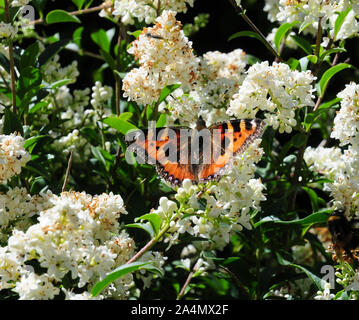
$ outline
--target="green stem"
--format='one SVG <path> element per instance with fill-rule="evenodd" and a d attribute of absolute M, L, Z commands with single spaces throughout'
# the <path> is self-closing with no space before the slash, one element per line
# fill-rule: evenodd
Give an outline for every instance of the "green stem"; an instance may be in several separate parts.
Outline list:
<path fill-rule="evenodd" d="M 128 262 L 127 260 L 127 264 L 132 263 L 136 261 L 140 258 L 150 249 L 157 243 L 168 230 L 170 226 L 169 227 L 169 223 L 168 222 L 158 234 L 155 238 L 151 239 L 141 250 L 137 252 L 135 256 L 133 256 Z"/>
<path fill-rule="evenodd" d="M 283 60 L 277 52 L 267 40 L 265 36 L 263 34 L 252 21 L 245 13 L 245 12 L 242 7 L 242 6 L 237 5 L 236 1 L 234 0 L 229 0 L 229 1 L 232 5 L 237 13 L 241 15 L 243 18 L 249 25 L 253 30 L 253 31 L 259 35 L 268 48 L 276 58 L 277 60 L 282 62 Z"/>

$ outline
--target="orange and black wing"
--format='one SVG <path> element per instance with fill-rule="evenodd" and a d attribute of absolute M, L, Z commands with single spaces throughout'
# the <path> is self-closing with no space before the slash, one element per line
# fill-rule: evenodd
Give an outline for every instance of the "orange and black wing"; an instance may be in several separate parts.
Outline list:
<path fill-rule="evenodd" d="M 206 182 L 210 180 L 218 180 L 224 174 L 226 170 L 231 164 L 234 156 L 246 150 L 246 149 L 256 138 L 261 136 L 263 132 L 264 122 L 259 119 L 240 119 L 236 120 L 232 120 L 221 123 L 215 124 L 209 128 L 212 134 L 212 148 L 211 163 L 205 164 L 201 164 L 198 171 L 198 182 Z"/>
<path fill-rule="evenodd" d="M 164 179 L 173 185 L 181 185 L 184 179 L 196 180 L 195 169 L 191 164 L 181 161 L 181 154 L 188 152 L 188 141 L 181 141 L 181 130 L 188 130 L 188 128 L 178 127 L 170 127 L 168 128 L 155 128 L 133 133 L 135 137 L 135 141 L 128 146 L 128 150 L 135 152 L 135 154 L 140 163 L 144 163 L 155 164 L 159 175 Z"/>

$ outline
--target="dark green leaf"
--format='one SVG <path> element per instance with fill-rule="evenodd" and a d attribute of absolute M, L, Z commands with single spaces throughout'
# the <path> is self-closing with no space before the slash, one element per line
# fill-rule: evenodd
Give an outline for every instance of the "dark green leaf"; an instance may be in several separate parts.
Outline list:
<path fill-rule="evenodd" d="M 352 9 L 353 8 L 349 7 L 347 9 L 339 13 L 337 18 L 335 22 L 334 29 L 334 38 L 333 36 L 334 41 L 335 41 L 338 34 L 343 24 L 346 17 Z"/>
<path fill-rule="evenodd" d="M 275 46 L 277 50 L 278 51 L 283 40 L 286 36 L 289 31 L 296 25 L 300 22 L 299 21 L 295 21 L 291 23 L 285 23 L 281 25 L 278 29 L 275 34 L 274 41 Z"/>
<path fill-rule="evenodd" d="M 106 31 L 103 29 L 99 29 L 98 31 L 91 33 L 91 39 L 104 51 L 108 53 L 110 52 L 110 42 L 107 35 Z"/>
<path fill-rule="evenodd" d="M 31 66 L 35 66 L 35 64 L 37 57 L 39 53 L 39 46 L 38 42 L 34 42 L 34 43 L 27 47 L 23 54 L 22 54 L 19 66 L 21 73 L 26 67 Z"/>
<path fill-rule="evenodd" d="M 62 23 L 81 23 L 80 19 L 64 10 L 58 9 L 57 9 L 48 13 L 46 17 L 46 22 L 47 24 Z"/>
<path fill-rule="evenodd" d="M 129 264 L 125 264 L 117 268 L 106 276 L 104 280 L 97 282 L 94 286 L 91 291 L 92 296 L 96 297 L 98 294 L 110 284 L 121 277 L 129 273 L 130 273 L 143 269 L 151 270 L 155 270 L 154 266 L 150 267 L 151 262 L 134 262 Z"/>
<path fill-rule="evenodd" d="M 56 42 L 49 45 L 40 55 L 38 59 L 40 66 L 43 66 L 47 62 L 60 51 L 71 41 L 68 39 L 64 39 L 66 40 L 60 40 Z"/>
<path fill-rule="evenodd" d="M 268 44 L 260 35 L 255 32 L 251 31 L 241 31 L 236 33 L 231 36 L 230 37 L 228 40 L 229 41 L 239 37 L 251 37 L 256 39 L 263 43 L 265 46 L 271 50 L 271 49 L 268 45 Z"/>
<path fill-rule="evenodd" d="M 159 233 L 162 224 L 162 220 L 161 218 L 158 214 L 154 213 L 149 213 L 135 219 L 135 223 L 136 222 L 140 220 L 146 220 L 150 222 L 154 230 L 156 235 Z"/>
<path fill-rule="evenodd" d="M 110 116 L 103 120 L 103 124 L 104 123 L 114 128 L 118 131 L 125 135 L 130 131 L 134 130 L 138 130 L 138 128 L 134 125 L 130 123 L 127 121 L 125 121 L 120 118 L 114 116 Z"/>
<path fill-rule="evenodd" d="M 170 94 L 181 86 L 181 84 L 173 84 L 165 87 L 161 90 L 160 98 L 159 99 L 159 103 L 162 103 Z"/>
<path fill-rule="evenodd" d="M 18 118 L 10 109 L 6 108 L 5 111 L 3 129 L 3 133 L 7 135 L 17 132 L 17 133 L 21 133 L 23 136 L 23 128 L 21 123 Z"/>
<path fill-rule="evenodd" d="M 327 86 L 331 78 L 337 73 L 343 70 L 348 68 L 352 68 L 352 65 L 345 63 L 341 63 L 339 64 L 334 66 L 328 69 L 322 76 L 319 83 L 319 92 L 318 92 L 321 97 L 323 97 Z"/>
<path fill-rule="evenodd" d="M 305 39 L 296 35 L 291 35 L 292 38 L 297 45 L 308 55 L 312 55 L 313 51 L 310 43 Z"/>

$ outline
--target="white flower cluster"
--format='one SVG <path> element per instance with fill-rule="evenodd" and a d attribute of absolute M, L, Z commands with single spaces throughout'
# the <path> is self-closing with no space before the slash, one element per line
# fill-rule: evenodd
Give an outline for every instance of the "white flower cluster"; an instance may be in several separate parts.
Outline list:
<path fill-rule="evenodd" d="M 158 7 L 160 4 L 160 11 L 165 10 L 171 10 L 175 12 L 187 12 L 187 5 L 193 6 L 194 0 L 129 0 L 115 0 L 114 7 L 112 14 L 115 16 L 121 16 L 121 22 L 125 24 L 134 24 L 136 19 L 140 22 L 144 21 L 147 24 L 151 24 L 156 20 L 158 12 Z M 103 10 L 99 15 L 104 16 L 108 14 L 108 10 Z"/>
<path fill-rule="evenodd" d="M 330 283 L 326 283 L 324 284 L 324 288 L 323 290 L 319 290 L 314 298 L 316 300 L 334 300 L 332 299 L 336 296 L 334 294 L 330 293 L 331 287 Z"/>
<path fill-rule="evenodd" d="M 29 218 L 37 214 L 41 211 L 47 209 L 51 205 L 48 199 L 52 196 L 52 192 L 43 193 L 32 196 L 28 194 L 25 188 L 16 187 L 12 189 L 9 189 L 6 194 L 0 194 L 0 242 L 6 241 L 12 227 L 14 227 L 19 230 L 25 230 L 30 224 Z"/>
<path fill-rule="evenodd" d="M 346 10 L 349 6 L 353 6 L 353 8 L 346 17 L 344 22 L 339 32 L 336 37 L 336 40 L 346 39 L 358 33 L 359 29 L 359 24 L 356 17 L 359 1 L 355 0 L 333 0 L 329 1 L 325 0 L 281 0 L 277 1 L 267 0 L 263 11 L 267 11 L 269 20 L 273 22 L 276 21 L 282 23 L 298 21 L 304 25 L 309 25 L 304 30 L 305 33 L 316 34 L 319 20 L 320 18 L 322 26 L 325 30 L 329 30 L 328 38 L 329 37 L 333 38 L 335 22 L 338 16 L 338 13 Z M 330 39 L 325 39 L 326 44 Z"/>
<path fill-rule="evenodd" d="M 190 41 L 185 37 L 181 27 L 181 23 L 176 20 L 174 11 L 164 11 L 161 16 L 156 19 L 156 25 L 151 28 L 145 28 L 137 40 L 134 41 L 128 52 L 134 55 L 141 67 L 132 69 L 124 78 L 123 83 L 124 96 L 143 105 L 150 104 L 159 99 L 161 90 L 166 86 L 173 84 L 181 83 L 183 89 L 188 88 L 195 80 L 197 72 L 198 63 L 198 59 L 194 56 Z"/>
<path fill-rule="evenodd" d="M 230 116 L 226 113 L 229 102 L 232 97 L 238 90 L 243 81 L 245 73 L 245 68 L 247 64 L 247 57 L 244 51 L 240 49 L 227 53 L 223 53 L 216 51 L 207 53 L 200 57 L 197 80 L 192 86 L 188 93 L 184 93 L 181 88 L 176 90 L 166 101 L 161 104 L 160 109 L 163 112 L 168 110 L 170 114 L 169 122 L 179 119 L 181 124 L 187 125 L 191 127 L 195 127 L 198 114 L 202 116 L 208 126 L 216 122 L 228 120 Z"/>
<path fill-rule="evenodd" d="M 84 289 L 84 295 L 99 280 L 103 279 L 107 273 L 128 261 L 134 253 L 134 241 L 123 231 L 119 233 L 120 226 L 118 220 L 121 214 L 126 214 L 122 198 L 111 193 L 97 196 L 90 196 L 85 193 L 67 192 L 57 196 L 53 195 L 47 199 L 51 204 L 48 208 L 32 207 L 26 211 L 40 210 L 38 219 L 38 223 L 34 224 L 25 231 L 14 229 L 7 246 L 0 248 L 0 290 L 9 288 L 18 293 L 21 299 L 51 299 L 59 293 L 59 285 L 65 276 L 68 273 L 74 283 L 72 288 Z M 132 275 L 129 274 L 115 281 L 104 292 L 104 297 L 111 297 L 119 299 L 128 297 L 129 289 L 133 282 Z M 25 264 L 30 261 L 37 264 L 47 271 L 39 275 Z M 74 295 L 65 289 L 65 293 L 69 296 Z"/>
<path fill-rule="evenodd" d="M 305 152 L 304 157 L 305 160 L 312 170 L 319 172 L 333 181 L 324 185 L 325 190 L 329 191 L 334 200 L 334 207 L 340 209 L 344 209 L 348 218 L 359 214 L 359 129 L 359 123 L 358 119 L 359 107 L 359 85 L 350 82 L 338 95 L 341 99 L 341 107 L 334 120 L 334 126 L 330 137 L 339 139 L 341 146 L 349 146 L 343 151 L 336 147 L 326 148 L 320 146 L 316 148 L 308 147 Z"/>
<path fill-rule="evenodd" d="M 0 135 L 0 183 L 5 183 L 13 176 L 21 172 L 21 167 L 25 166 L 26 164 L 31 158 L 30 154 L 24 149 L 24 145 L 25 141 L 20 135 L 14 134 L 8 135 Z"/>
<path fill-rule="evenodd" d="M 12 0 L 11 2 L 11 6 L 16 7 L 24 6 L 28 4 L 31 0 Z"/>
<path fill-rule="evenodd" d="M 54 140 L 53 146 L 55 150 L 62 151 L 65 155 L 69 154 L 74 149 L 76 156 L 78 159 L 80 155 L 79 150 L 85 149 L 84 150 L 88 156 L 89 152 L 89 148 L 84 148 L 87 144 L 87 140 L 81 136 L 80 137 L 79 130 L 77 129 L 72 130 L 69 134 L 59 137 L 58 138 Z"/>
<path fill-rule="evenodd" d="M 15 37 L 17 33 L 18 29 L 10 24 L 4 23 L 6 22 L 1 21 L 0 24 L 0 38 L 11 38 L 11 39 Z"/>
<path fill-rule="evenodd" d="M 276 129 L 281 133 L 285 132 L 290 133 L 293 127 L 297 124 L 295 118 L 295 110 L 304 106 L 314 106 L 313 93 L 314 89 L 312 83 L 315 78 L 309 71 L 305 72 L 300 72 L 296 70 L 291 70 L 287 64 L 274 62 L 272 66 L 266 61 L 261 63 L 257 63 L 248 69 L 247 75 L 239 89 L 238 93 L 234 95 L 227 112 L 230 115 L 239 118 L 254 118 L 259 110 L 265 111 L 266 123 Z"/>
<path fill-rule="evenodd" d="M 202 194 L 201 199 L 197 196 L 200 191 L 199 186 L 193 186 L 190 180 L 184 180 L 182 188 L 178 188 L 175 198 L 181 204 L 179 209 L 177 203 L 164 197 L 160 199 L 160 206 L 152 212 L 159 214 L 163 220 L 171 220 L 166 242 L 176 243 L 180 235 L 186 232 L 194 236 L 205 238 L 212 240 L 212 248 L 222 250 L 229 242 L 233 232 L 242 230 L 244 228 L 251 229 L 250 216 L 250 209 L 260 209 L 260 201 L 266 200 L 263 194 L 264 186 L 260 179 L 254 179 L 255 163 L 261 159 L 262 153 L 262 149 L 259 147 L 260 139 L 258 139 L 243 153 L 235 158 L 233 168 L 217 184 L 212 186 Z"/>
<path fill-rule="evenodd" d="M 44 80 L 50 84 L 54 83 L 58 81 L 66 79 L 71 79 L 73 83 L 74 83 L 79 75 L 78 65 L 78 62 L 75 60 L 69 65 L 65 67 L 62 67 L 59 61 L 60 57 L 59 55 L 55 55 L 48 63 L 42 67 L 42 72 Z"/>
<path fill-rule="evenodd" d="M 112 96 L 112 88 L 108 86 L 102 86 L 101 82 L 97 81 L 96 80 L 95 86 L 92 87 L 91 103 L 94 108 L 97 109 L 103 106 Z"/>

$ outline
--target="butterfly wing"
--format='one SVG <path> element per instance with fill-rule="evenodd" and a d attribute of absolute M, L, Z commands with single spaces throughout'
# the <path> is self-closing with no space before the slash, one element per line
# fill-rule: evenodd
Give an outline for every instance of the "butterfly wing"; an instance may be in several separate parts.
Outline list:
<path fill-rule="evenodd" d="M 181 157 L 181 154 L 188 153 L 188 141 L 181 140 L 181 130 L 188 130 L 188 128 L 180 127 L 170 127 L 168 128 L 155 128 L 133 133 L 135 137 L 135 141 L 128 146 L 128 150 L 134 152 L 138 158 L 140 163 L 144 163 L 155 164 L 158 174 L 164 179 L 173 185 L 180 185 L 184 179 L 196 180 L 196 167 L 185 161 L 180 161 Z"/>
<path fill-rule="evenodd" d="M 212 133 L 212 148 L 211 163 L 205 164 L 201 164 L 198 170 L 198 182 L 206 182 L 210 180 L 218 180 L 224 173 L 231 164 L 234 156 L 246 150 L 246 149 L 254 139 L 261 136 L 263 132 L 264 122 L 259 119 L 238 119 L 212 125 L 209 129 Z"/>

